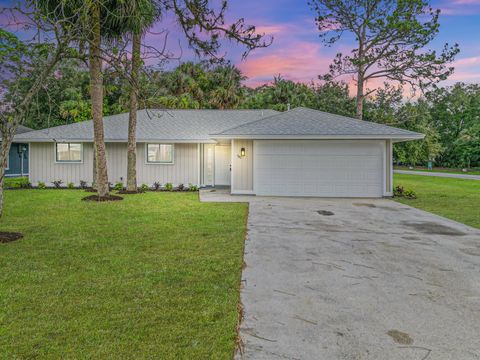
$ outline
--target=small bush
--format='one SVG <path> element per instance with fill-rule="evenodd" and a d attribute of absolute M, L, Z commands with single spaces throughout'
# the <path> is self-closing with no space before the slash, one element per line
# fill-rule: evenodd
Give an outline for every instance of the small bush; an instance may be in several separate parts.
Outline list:
<path fill-rule="evenodd" d="M 405 190 L 403 194 L 404 197 L 408 199 L 416 199 L 417 197 L 417 195 L 415 191 L 408 189 L 410 190 Z"/>
<path fill-rule="evenodd" d="M 177 190 L 180 191 L 184 191 L 185 189 L 185 188 L 184 184 L 180 184 L 177 186 Z"/>
<path fill-rule="evenodd" d="M 138 191 L 143 193 L 149 190 L 150 189 L 148 185 L 146 184 L 141 184 L 141 185 L 138 189 Z"/>
<path fill-rule="evenodd" d="M 393 191 L 394 196 L 397 197 L 402 197 L 403 195 L 405 190 L 404 189 L 402 186 L 396 186 Z"/>
<path fill-rule="evenodd" d="M 54 187 L 58 189 L 59 188 L 61 188 L 61 186 L 63 183 L 63 181 L 61 180 L 56 180 L 51 183 L 55 186 Z"/>
<path fill-rule="evenodd" d="M 118 183 L 117 182 L 113 188 L 113 190 L 118 191 L 120 191 L 124 189 L 124 187 L 123 183 L 119 182 Z"/>
<path fill-rule="evenodd" d="M 161 187 L 161 183 L 159 182 L 154 182 L 152 188 L 152 189 L 156 191 L 160 190 Z"/>
<path fill-rule="evenodd" d="M 189 184 L 188 190 L 192 192 L 196 192 L 200 189 L 199 188 L 197 185 Z"/>
<path fill-rule="evenodd" d="M 45 182 L 39 181 L 37 186 L 39 190 L 40 189 L 46 189 L 46 185 Z"/>
<path fill-rule="evenodd" d="M 165 186 L 165 190 L 168 191 L 173 191 L 173 184 L 171 183 L 166 183 Z"/>
<path fill-rule="evenodd" d="M 80 181 L 80 188 L 85 189 L 89 186 L 88 185 L 87 181 L 81 180 Z"/>
<path fill-rule="evenodd" d="M 409 199 L 416 199 L 417 197 L 417 195 L 415 191 L 410 189 L 406 189 L 402 186 L 396 186 L 393 191 L 394 197 L 403 197 Z"/>
<path fill-rule="evenodd" d="M 70 189 L 75 189 L 75 184 L 73 182 L 69 182 L 67 185 L 67 188 Z"/>

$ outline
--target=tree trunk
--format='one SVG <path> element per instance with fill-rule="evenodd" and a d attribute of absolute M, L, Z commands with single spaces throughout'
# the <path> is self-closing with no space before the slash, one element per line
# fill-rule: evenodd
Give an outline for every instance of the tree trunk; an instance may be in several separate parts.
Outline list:
<path fill-rule="evenodd" d="M 7 120 L 1 124 L 2 140 L 0 147 L 0 218 L 3 214 L 4 182 L 5 170 L 7 165 L 7 161 L 12 141 L 18 127 L 24 120 L 30 106 L 33 98 L 44 83 L 48 76 L 50 76 L 58 62 L 60 61 L 65 48 L 66 41 L 64 44 L 59 44 L 52 58 L 42 69 L 41 73 L 36 79 L 34 83 L 23 97 L 22 101 L 16 109 L 12 120 Z"/>
<path fill-rule="evenodd" d="M 128 134 L 127 157 L 127 191 L 137 191 L 136 165 L 136 133 L 137 119 L 138 101 L 137 97 L 138 87 L 138 79 L 140 64 L 141 33 L 134 33 L 132 37 L 132 54 L 131 77 L 130 104 L 129 115 Z"/>
<path fill-rule="evenodd" d="M 2 134 L 2 141 L 0 151 L 0 218 L 3 214 L 4 183 L 5 171 L 6 167 L 13 136 L 7 133 L 8 134 Z"/>
<path fill-rule="evenodd" d="M 362 120 L 363 116 L 364 95 L 364 81 L 363 74 L 359 72 L 357 79 L 357 84 L 356 105 L 356 115 L 357 119 Z"/>
<path fill-rule="evenodd" d="M 103 85 L 102 70 L 101 49 L 100 8 L 98 2 L 94 1 L 92 5 L 92 12 L 91 16 L 92 24 L 92 37 L 90 41 L 90 87 L 92 107 L 92 114 L 94 129 L 94 148 L 96 160 L 96 184 L 99 197 L 105 197 L 109 195 L 109 190 L 107 166 L 106 155 L 106 149 L 104 139 L 103 114 Z"/>

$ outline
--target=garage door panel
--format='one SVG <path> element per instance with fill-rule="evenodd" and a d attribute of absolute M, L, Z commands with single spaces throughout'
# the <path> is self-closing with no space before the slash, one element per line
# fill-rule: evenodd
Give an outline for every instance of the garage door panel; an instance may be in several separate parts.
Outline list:
<path fill-rule="evenodd" d="M 255 181 L 255 192 L 260 195 L 317 196 L 333 197 L 337 196 L 348 197 L 377 197 L 382 196 L 382 186 L 383 182 L 382 171 L 382 159 L 383 151 L 381 142 L 318 141 L 257 141 L 255 145 L 254 175 Z"/>

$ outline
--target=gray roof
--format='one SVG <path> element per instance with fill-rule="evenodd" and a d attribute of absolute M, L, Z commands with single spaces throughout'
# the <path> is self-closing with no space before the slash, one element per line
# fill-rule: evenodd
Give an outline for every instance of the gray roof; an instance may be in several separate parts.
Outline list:
<path fill-rule="evenodd" d="M 33 129 L 26 127 L 22 125 L 18 125 L 17 128 L 16 134 L 21 134 L 32 131 Z M 0 138 L 2 134 L 0 131 Z M 0 140 L 1 142 L 1 138 Z"/>
<path fill-rule="evenodd" d="M 348 138 L 361 137 L 384 138 L 401 138 L 406 139 L 423 138 L 423 134 L 371 122 L 356 119 L 324 112 L 307 108 L 299 107 L 287 112 L 279 113 L 273 115 L 262 119 L 228 129 L 221 132 L 212 134 L 214 138 L 236 137 L 247 138 L 280 138 L 291 137 L 330 138 L 339 138 L 343 137 Z"/>
<path fill-rule="evenodd" d="M 278 112 L 271 110 L 139 110 L 137 114 L 137 142 L 153 141 L 200 142 L 214 142 L 209 134 L 215 133 L 272 115 Z M 30 141 L 34 142 L 51 141 L 67 141 L 72 140 L 89 142 L 93 140 L 93 123 L 91 120 L 82 122 L 54 127 L 47 129 L 34 131 L 15 136 L 15 141 Z M 105 141 L 127 141 L 129 113 L 124 113 L 117 115 L 104 117 Z"/>
<path fill-rule="evenodd" d="M 17 131 L 16 134 L 21 134 L 32 131 L 34 130 L 32 129 L 22 125 L 20 125 L 17 127 Z"/>

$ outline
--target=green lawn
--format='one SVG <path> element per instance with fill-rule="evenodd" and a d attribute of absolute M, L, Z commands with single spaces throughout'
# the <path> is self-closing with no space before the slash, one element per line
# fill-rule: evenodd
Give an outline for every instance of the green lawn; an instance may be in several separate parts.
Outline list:
<path fill-rule="evenodd" d="M 407 189 L 413 189 L 417 194 L 419 199 L 410 200 L 395 198 L 395 200 L 469 225 L 475 227 L 480 228 L 480 181 L 448 178 L 419 176 L 414 175 L 394 174 L 394 184 L 403 186 Z"/>
<path fill-rule="evenodd" d="M 407 168 L 409 167 L 403 166 L 395 166 L 394 169 L 397 170 L 417 171 L 430 172 L 441 172 L 457 174 L 474 175 L 480 175 L 480 169 L 476 168 L 474 169 L 470 169 L 466 172 L 463 172 L 462 169 L 448 168 L 434 168 L 430 170 L 429 171 L 427 167 L 416 167 L 412 169 Z"/>
<path fill-rule="evenodd" d="M 19 190 L 6 192 L 6 211 L 0 225 L 2 231 L 22 231 L 26 236 L 22 240 L 0 245 L 0 359 L 226 359 L 232 357 L 235 345 L 241 273 L 247 212 L 247 204 L 199 203 L 197 193 L 150 193 L 126 196 L 124 201 L 105 203 L 81 202 L 81 198 L 89 194 L 78 190 Z"/>

